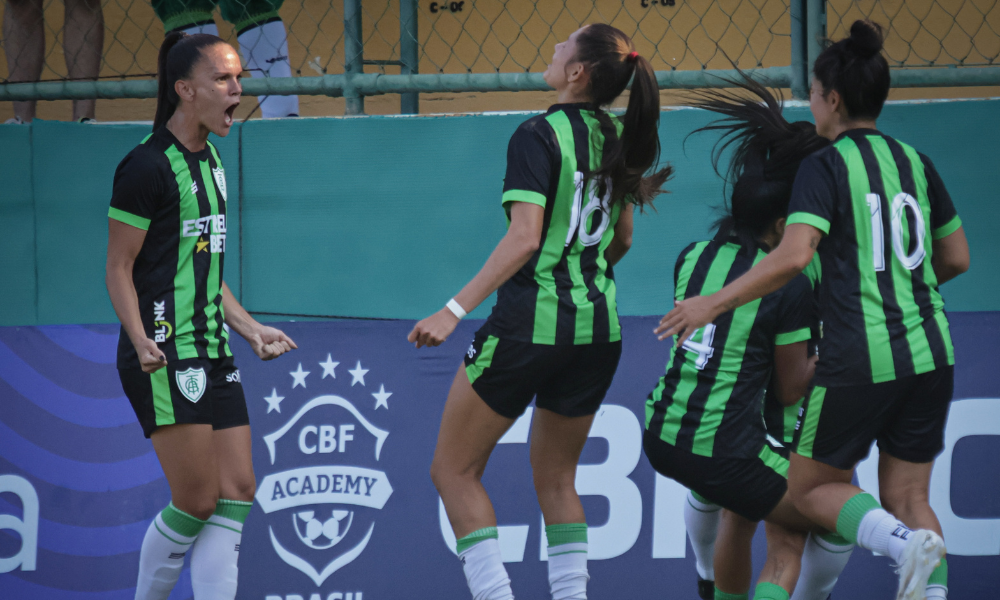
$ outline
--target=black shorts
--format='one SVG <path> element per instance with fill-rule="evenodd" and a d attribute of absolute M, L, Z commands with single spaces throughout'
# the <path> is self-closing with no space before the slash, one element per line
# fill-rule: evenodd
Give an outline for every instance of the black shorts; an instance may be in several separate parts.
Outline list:
<path fill-rule="evenodd" d="M 751 458 L 725 457 L 705 457 L 678 448 L 646 430 L 643 440 L 645 453 L 653 468 L 659 473 L 676 481 L 705 498 L 751 521 L 761 521 L 773 511 L 787 491 L 788 459 L 778 454 L 777 449 L 766 442 L 757 457 Z"/>
<path fill-rule="evenodd" d="M 223 429 L 250 424 L 239 372 L 235 366 L 232 357 L 218 359 L 206 359 L 196 358 L 172 361 L 165 367 L 151 374 L 146 373 L 139 369 L 119 369 L 121 383 L 147 438 L 159 427 L 176 424 L 211 424 L 214 430 Z"/>
<path fill-rule="evenodd" d="M 944 448 L 944 432 L 949 406 L 953 396 L 954 368 L 949 366 L 929 372 L 882 383 L 828 388 L 817 386 L 805 402 L 797 438 L 796 453 L 842 470 L 851 469 L 869 454 L 872 442 L 877 440 L 880 451 L 901 460 L 916 463 L 930 463 Z"/>
<path fill-rule="evenodd" d="M 513 419 L 518 418 L 537 395 L 536 406 L 569 417 L 588 416 L 597 412 L 615 375 L 622 351 L 621 341 L 581 345 L 547 345 L 507 340 L 485 334 L 479 331 L 465 356 L 466 373 L 473 388 L 491 409 L 502 416 Z"/>

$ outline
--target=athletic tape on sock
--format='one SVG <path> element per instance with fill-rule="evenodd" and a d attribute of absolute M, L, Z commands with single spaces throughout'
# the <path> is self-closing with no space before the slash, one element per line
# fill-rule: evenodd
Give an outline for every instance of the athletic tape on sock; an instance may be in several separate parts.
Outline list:
<path fill-rule="evenodd" d="M 789 600 L 789 593 L 780 586 L 770 582 L 760 582 L 757 586 L 754 593 L 754 600 Z"/>
<path fill-rule="evenodd" d="M 837 518 L 837 533 L 854 545 L 858 543 L 858 531 L 863 518 L 869 511 L 881 508 L 880 504 L 869 493 L 861 492 L 847 501 L 842 508 Z"/>
<path fill-rule="evenodd" d="M 461 554 L 468 549 L 477 544 L 488 539 L 498 539 L 498 532 L 496 526 L 479 529 L 457 540 L 456 547 L 456 553 Z"/>

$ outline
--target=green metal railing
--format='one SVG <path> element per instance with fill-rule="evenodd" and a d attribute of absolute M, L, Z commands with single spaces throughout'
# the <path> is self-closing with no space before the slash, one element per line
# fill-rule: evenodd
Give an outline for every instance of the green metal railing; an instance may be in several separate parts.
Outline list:
<path fill-rule="evenodd" d="M 343 73 L 287 78 L 245 78 L 244 95 L 322 95 L 346 98 L 346 115 L 364 114 L 364 97 L 385 94 L 399 94 L 401 113 L 419 113 L 419 94 L 433 92 L 543 91 L 549 89 L 538 72 L 494 72 L 444 73 L 418 73 L 422 55 L 419 21 L 421 7 L 416 0 L 399 0 L 398 42 L 392 43 L 398 59 L 372 59 L 365 57 L 365 8 L 362 0 L 330 0 L 343 3 Z M 794 98 L 807 98 L 810 68 L 830 35 L 842 37 L 852 15 L 872 18 L 889 17 L 882 4 L 899 4 L 899 0 L 870 0 L 867 12 L 845 4 L 851 0 L 792 0 L 783 5 L 788 13 L 789 33 L 774 32 L 775 21 L 767 24 L 769 36 L 790 37 L 790 49 L 787 66 L 761 66 L 761 55 L 753 50 L 750 65 L 741 65 L 753 78 L 773 87 L 790 88 Z M 892 84 L 897 87 L 970 86 L 1000 86 L 1000 62 L 994 65 L 995 57 L 981 50 L 990 31 L 976 30 L 971 38 L 979 62 L 964 59 L 973 53 L 947 50 L 952 62 L 912 60 L 906 57 L 919 56 L 923 46 L 934 46 L 919 35 L 908 37 L 890 21 L 887 52 L 894 67 Z M 105 98 L 150 98 L 156 95 L 156 80 L 125 79 L 92 81 L 53 81 L 0 84 L 0 101 Z M 660 89 L 681 89 L 727 87 L 737 78 L 736 70 L 715 68 L 681 69 L 662 57 L 658 59 L 672 68 L 656 71 Z M 893 58 L 896 46 L 909 48 L 901 61 Z M 643 8 L 650 2 L 673 6 L 675 0 L 641 0 Z M 963 4 L 962 0 L 924 0 L 932 4 Z M 543 46 L 539 43 L 528 67 L 537 64 Z M 833 6 L 837 22 L 828 26 L 827 15 Z M 754 32 L 741 32 L 749 48 Z M 386 67 L 399 68 L 399 74 L 384 72 Z M 380 69 L 380 73 L 365 72 L 366 67 Z M 945 35 L 940 43 L 951 43 Z M 717 52 L 722 50 L 717 39 Z M 652 49 L 658 51 L 654 39 Z"/>

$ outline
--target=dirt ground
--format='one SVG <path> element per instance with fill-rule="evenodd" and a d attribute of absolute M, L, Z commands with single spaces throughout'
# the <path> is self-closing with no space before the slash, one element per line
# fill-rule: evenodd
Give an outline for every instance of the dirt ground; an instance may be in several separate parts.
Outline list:
<path fill-rule="evenodd" d="M 788 65 L 790 50 L 788 0 L 561 0 L 553 3 L 536 0 L 469 0 L 454 2 L 418 0 L 418 38 L 421 46 L 419 72 L 542 72 L 556 43 L 584 23 L 609 22 L 631 34 L 639 51 L 658 69 L 729 68 L 729 56 L 742 68 Z M 829 35 L 841 38 L 854 18 L 871 17 L 890 26 L 885 50 L 892 64 L 990 64 L 1000 52 L 1000 6 L 982 11 L 970 0 L 834 0 L 828 4 Z M 341 0 L 287 0 L 280 10 L 289 32 L 289 58 L 298 76 L 343 72 L 343 16 Z M 162 25 L 146 0 L 104 0 L 105 50 L 101 77 L 148 76 L 155 71 L 156 52 L 163 36 Z M 554 101 L 554 94 L 543 92 L 421 94 L 420 113 L 429 114 L 543 109 Z M 399 58 L 399 2 L 361 2 L 365 59 L 392 60 Z M 65 77 L 61 35 L 63 10 L 60 0 L 45 0 L 46 62 L 42 80 Z M 96 118 L 101 121 L 152 120 L 154 100 L 99 100 Z M 1000 87 L 893 90 L 891 99 L 1000 96 Z M 344 99 L 324 97 L 300 97 L 300 113 L 304 116 L 334 116 L 344 114 Z M 398 95 L 365 98 L 367 114 L 392 114 L 400 112 Z M 39 102 L 38 117 L 45 119 L 69 119 L 70 101 Z M 255 99 L 247 96 L 238 112 L 239 117 L 259 118 Z M 233 27 L 215 14 L 221 36 L 236 44 Z M 660 98 L 663 105 L 679 104 L 682 95 L 666 89 Z M 399 66 L 367 65 L 367 72 L 399 73 Z M 0 101 L 0 122 L 14 115 L 11 103 Z M 0 62 L 0 81 L 7 76 L 7 58 Z"/>

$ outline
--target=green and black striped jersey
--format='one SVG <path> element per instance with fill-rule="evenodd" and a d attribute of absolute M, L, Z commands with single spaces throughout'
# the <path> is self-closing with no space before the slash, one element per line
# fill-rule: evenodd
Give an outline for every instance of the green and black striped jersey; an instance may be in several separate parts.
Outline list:
<path fill-rule="evenodd" d="M 156 341 L 168 360 L 192 358 L 219 358 L 231 356 L 222 305 L 223 268 L 226 237 L 226 183 L 224 169 L 215 147 L 210 143 L 200 152 L 190 152 L 164 126 L 145 139 L 122 160 L 115 173 L 109 217 L 147 231 L 146 236 L 133 268 L 133 278 L 143 325 L 148 337 Z M 139 364 L 135 350 L 124 330 L 119 335 L 118 368 L 137 368 Z"/>
<path fill-rule="evenodd" d="M 509 220 L 512 203 L 521 201 L 544 207 L 544 221 L 540 246 L 530 260 L 498 290 L 497 301 L 484 330 L 495 337 L 539 344 L 584 344 L 619 341 L 621 334 L 616 303 L 616 289 L 612 268 L 604 257 L 622 209 L 619 204 L 610 207 L 610 182 L 604 197 L 598 198 L 598 183 L 591 180 L 585 193 L 583 189 L 585 174 L 596 170 L 601 165 L 606 135 L 620 135 L 621 126 L 617 119 L 586 104 L 553 105 L 547 113 L 528 120 L 517 129 L 510 140 L 502 201 Z"/>
<path fill-rule="evenodd" d="M 681 346 L 673 349 L 664 375 L 646 401 L 646 428 L 668 443 L 698 455 L 752 458 L 758 456 L 767 436 L 762 415 L 764 392 L 770 378 L 775 346 L 809 340 L 816 317 L 812 288 L 807 277 L 800 274 L 780 290 L 720 316 L 696 332 Z M 766 255 L 763 250 L 741 246 L 735 238 L 718 239 L 690 244 L 677 259 L 674 276 L 676 300 L 714 293 L 746 272 Z"/>
<path fill-rule="evenodd" d="M 856 129 L 843 133 L 833 145 L 803 160 L 794 183 L 787 224 L 806 223 L 827 234 L 818 246 L 824 276 L 820 297 L 820 315 L 824 328 L 815 380 L 816 385 L 830 387 L 885 382 L 955 364 L 947 318 L 932 264 L 932 240 L 948 236 L 962 226 L 949 194 L 929 159 L 907 145 L 872 129 Z"/>

